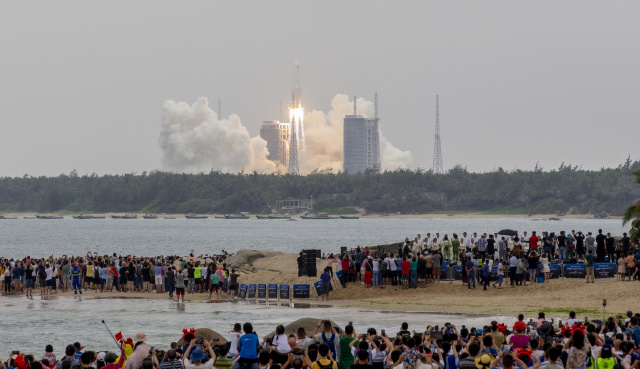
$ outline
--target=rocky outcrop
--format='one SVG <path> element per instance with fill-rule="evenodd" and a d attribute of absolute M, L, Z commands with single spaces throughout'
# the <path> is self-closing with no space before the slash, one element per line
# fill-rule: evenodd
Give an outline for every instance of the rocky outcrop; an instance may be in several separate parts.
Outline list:
<path fill-rule="evenodd" d="M 320 320 L 321 319 L 315 318 L 301 318 L 285 326 L 285 334 L 296 334 L 299 327 L 304 328 L 306 333 L 307 337 L 311 337 Z M 344 334 L 343 329 L 337 325 L 334 321 L 330 320 L 333 326 L 340 335 Z M 275 335 L 275 331 L 274 331 L 267 335 L 267 337 L 271 337 Z M 323 329 L 319 329 L 318 332 L 321 333 Z"/>
<path fill-rule="evenodd" d="M 216 332 L 208 328 L 199 328 L 195 329 L 195 339 L 204 339 L 210 341 L 215 338 L 219 339 L 218 343 L 222 344 L 227 343 L 227 339 L 223 336 Z M 186 342 L 181 338 L 177 342 L 179 346 L 183 346 Z"/>
<path fill-rule="evenodd" d="M 226 259 L 225 264 L 228 268 L 237 268 L 248 269 L 251 267 L 249 264 L 258 259 L 263 258 L 281 255 L 283 254 L 282 252 L 263 250 L 256 250 L 242 249 L 232 256 Z"/>

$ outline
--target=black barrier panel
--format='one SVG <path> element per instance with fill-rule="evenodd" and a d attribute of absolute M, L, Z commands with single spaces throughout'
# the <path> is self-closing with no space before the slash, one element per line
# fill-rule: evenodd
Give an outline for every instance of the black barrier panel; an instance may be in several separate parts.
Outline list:
<path fill-rule="evenodd" d="M 267 289 L 267 285 L 265 284 L 258 284 L 258 298 L 261 299 L 266 299 Z"/>
<path fill-rule="evenodd" d="M 443 280 L 449 280 L 449 276 L 451 272 L 450 267 L 447 265 L 441 265 L 441 273 L 440 271 L 441 276 L 440 279 Z M 453 268 L 454 268 L 453 274 L 454 280 L 462 280 L 462 266 L 455 265 Z"/>
<path fill-rule="evenodd" d="M 250 299 L 255 299 L 256 295 L 256 291 L 257 285 L 255 284 L 250 284 L 248 287 L 248 294 L 247 298 Z"/>
<path fill-rule="evenodd" d="M 559 264 L 549 264 L 549 278 L 551 279 L 555 279 L 560 278 L 561 274 L 561 269 Z M 538 269 L 538 274 L 539 276 L 543 276 L 543 271 L 542 273 L 543 266 L 544 265 L 540 264 L 537 269 Z"/>
<path fill-rule="evenodd" d="M 586 276 L 586 268 L 585 264 L 581 263 L 577 263 L 579 264 L 565 264 L 564 267 L 564 277 L 567 278 L 585 278 Z"/>
<path fill-rule="evenodd" d="M 279 295 L 281 300 L 290 300 L 290 286 L 287 284 L 281 284 L 279 287 Z"/>
<path fill-rule="evenodd" d="M 613 278 L 617 273 L 617 269 L 615 264 L 613 263 L 597 263 L 595 264 L 594 265 L 594 274 L 595 278 Z"/>
<path fill-rule="evenodd" d="M 240 299 L 244 299 L 246 298 L 248 286 L 245 284 L 241 284 L 240 287 L 240 291 L 238 295 L 238 296 Z"/>
<path fill-rule="evenodd" d="M 320 295 L 321 291 L 321 289 L 322 281 L 318 281 L 314 283 L 314 288 L 315 288 L 318 295 Z M 331 284 L 329 284 L 329 290 L 330 292 L 333 291 L 333 288 Z"/>
<path fill-rule="evenodd" d="M 310 298 L 310 285 L 308 284 L 294 284 L 293 287 L 293 298 L 296 299 L 306 299 Z"/>
<path fill-rule="evenodd" d="M 268 295 L 269 299 L 277 299 L 278 297 L 278 285 L 276 284 L 269 284 L 268 287 Z"/>

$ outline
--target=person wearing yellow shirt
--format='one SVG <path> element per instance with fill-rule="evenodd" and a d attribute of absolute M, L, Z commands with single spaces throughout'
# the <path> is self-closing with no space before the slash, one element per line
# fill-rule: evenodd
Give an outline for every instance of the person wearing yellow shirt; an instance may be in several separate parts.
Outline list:
<path fill-rule="evenodd" d="M 198 293 L 202 292 L 202 283 L 201 279 L 202 275 L 202 267 L 201 267 L 199 262 L 196 262 L 194 269 L 195 288 L 195 292 L 199 292 Z"/>
<path fill-rule="evenodd" d="M 325 343 L 321 343 L 318 348 L 318 356 L 317 361 L 313 362 L 311 366 L 312 369 L 338 369 L 338 366 L 331 356 L 329 346 Z"/>

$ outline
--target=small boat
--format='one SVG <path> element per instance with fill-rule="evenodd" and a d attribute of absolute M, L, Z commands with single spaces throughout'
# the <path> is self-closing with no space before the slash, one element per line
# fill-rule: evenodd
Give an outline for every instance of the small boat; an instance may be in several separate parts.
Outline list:
<path fill-rule="evenodd" d="M 264 220 L 269 219 L 271 219 L 270 216 L 266 216 L 256 215 L 256 219 Z"/>
<path fill-rule="evenodd" d="M 339 217 L 341 218 L 339 219 L 359 219 L 359 216 L 350 216 L 343 215 Z"/>
<path fill-rule="evenodd" d="M 206 219 L 209 217 L 205 215 L 189 214 L 184 216 L 187 218 L 185 219 Z"/>
<path fill-rule="evenodd" d="M 36 218 L 39 219 L 51 220 L 54 219 L 63 219 L 63 217 L 62 216 L 46 215 L 36 215 Z"/>
<path fill-rule="evenodd" d="M 226 219 L 225 216 L 214 216 L 215 219 Z"/>
<path fill-rule="evenodd" d="M 283 219 L 287 220 L 292 218 L 290 216 L 282 215 L 271 215 L 267 217 L 270 219 Z"/>
<path fill-rule="evenodd" d="M 1 215 L 0 214 L 0 219 L 17 219 L 17 217 L 9 217 Z"/>
<path fill-rule="evenodd" d="M 87 215 L 85 215 L 81 214 L 77 216 L 73 216 L 73 219 L 104 219 L 107 217 L 103 216 Z"/>
<path fill-rule="evenodd" d="M 34 216 L 25 216 L 27 217 L 23 217 L 23 219 L 38 219 Z"/>
<path fill-rule="evenodd" d="M 337 217 L 330 217 L 326 214 L 313 214 L 309 215 L 301 216 L 302 219 L 312 219 L 316 220 L 327 219 L 340 219 Z"/>
<path fill-rule="evenodd" d="M 174 217 L 169 217 L 165 216 L 164 219 L 177 219 Z"/>
<path fill-rule="evenodd" d="M 226 214 L 224 218 L 227 219 L 249 219 L 250 217 L 246 215 L 242 214 L 237 214 L 229 215 L 231 214 Z"/>
<path fill-rule="evenodd" d="M 158 219 L 158 216 L 156 215 L 150 214 L 152 215 L 148 214 L 146 214 L 142 217 L 145 219 Z"/>
<path fill-rule="evenodd" d="M 558 218 L 553 217 L 548 219 L 551 221 L 560 221 L 560 219 Z"/>

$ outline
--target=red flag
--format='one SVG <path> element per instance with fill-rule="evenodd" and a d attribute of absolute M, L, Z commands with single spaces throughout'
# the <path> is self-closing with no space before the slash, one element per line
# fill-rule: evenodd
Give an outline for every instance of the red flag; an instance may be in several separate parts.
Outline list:
<path fill-rule="evenodd" d="M 115 338 L 117 342 L 122 341 L 123 337 L 121 332 L 117 332 L 119 333 L 115 334 Z"/>

